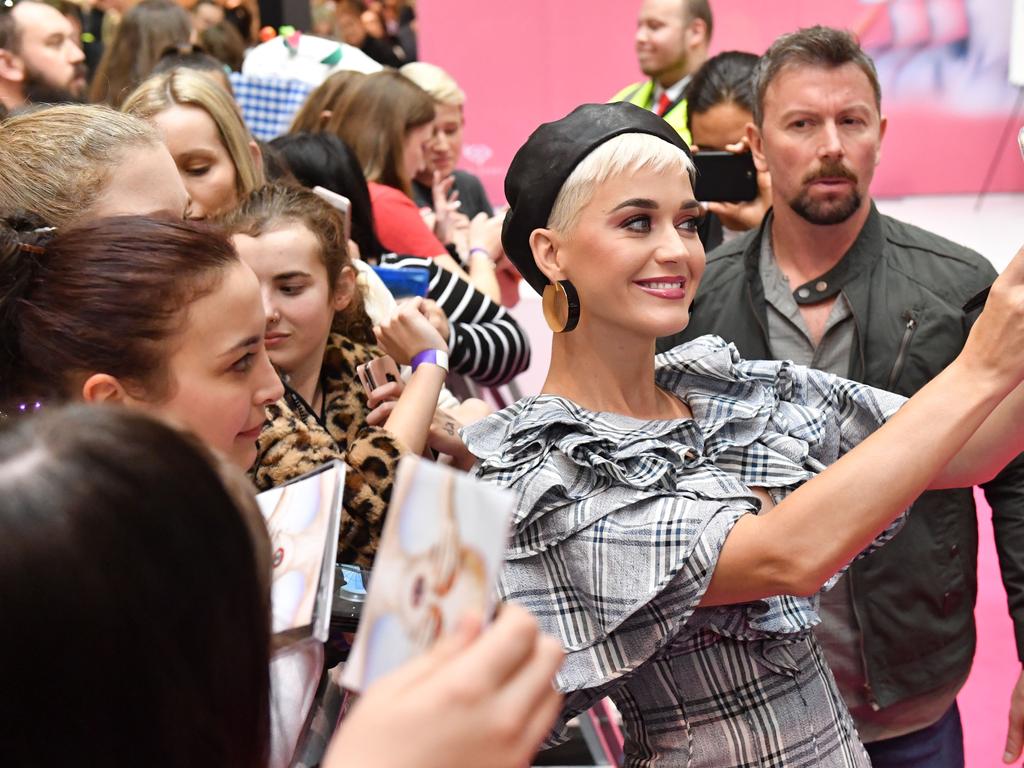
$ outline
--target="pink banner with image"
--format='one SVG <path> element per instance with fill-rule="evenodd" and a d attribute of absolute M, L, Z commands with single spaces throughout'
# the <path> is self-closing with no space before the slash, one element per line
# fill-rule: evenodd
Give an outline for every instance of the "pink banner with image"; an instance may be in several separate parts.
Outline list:
<path fill-rule="evenodd" d="M 990 191 L 1024 191 L 1024 169 L 1016 145 L 1016 134 L 1024 115 L 1019 115 L 1010 132 L 1005 131 L 1021 91 L 1008 82 L 1013 8 L 1010 2 L 979 0 L 789 0 L 757 4 L 744 0 L 712 0 L 714 23 L 712 53 L 735 49 L 761 53 L 779 34 L 819 23 L 854 30 L 876 62 L 883 90 L 883 111 L 890 121 L 872 191 L 878 196 L 978 192 L 992 163 L 996 164 Z M 520 0 L 514 3 L 455 0 L 421 0 L 418 9 L 422 59 L 441 65 L 455 76 L 467 95 L 465 141 L 462 166 L 480 176 L 495 203 L 504 199 L 501 182 L 514 152 L 539 123 L 558 118 L 582 102 L 606 100 L 622 87 L 641 78 L 632 48 L 639 0 Z"/>

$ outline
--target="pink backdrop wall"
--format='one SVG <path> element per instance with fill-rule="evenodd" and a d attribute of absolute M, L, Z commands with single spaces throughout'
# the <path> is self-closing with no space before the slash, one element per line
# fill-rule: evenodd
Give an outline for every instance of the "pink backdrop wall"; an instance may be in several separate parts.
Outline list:
<path fill-rule="evenodd" d="M 716 20 L 712 53 L 733 48 L 761 53 L 778 34 L 818 22 L 857 30 L 876 60 L 883 86 L 883 111 L 889 116 L 889 127 L 873 189 L 877 196 L 977 192 L 996 152 L 1000 158 L 991 191 L 1024 191 L 1024 166 L 1018 156 L 1015 139 L 999 142 L 1019 90 L 1007 84 L 1011 4 L 1002 0 L 893 0 L 867 3 L 862 0 L 781 0 L 756 4 L 750 0 L 712 0 Z M 501 187 L 505 171 L 517 147 L 540 122 L 558 118 L 583 101 L 603 101 L 623 86 L 640 78 L 633 53 L 632 37 L 639 0 L 418 0 L 421 57 L 447 68 L 469 96 L 463 166 L 481 176 L 495 202 L 503 199 Z"/>

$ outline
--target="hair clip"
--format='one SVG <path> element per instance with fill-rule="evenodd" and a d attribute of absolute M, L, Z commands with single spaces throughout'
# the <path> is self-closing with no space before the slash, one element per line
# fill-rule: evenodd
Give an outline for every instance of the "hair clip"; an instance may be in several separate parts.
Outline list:
<path fill-rule="evenodd" d="M 23 243 L 19 243 L 19 249 L 23 252 L 38 255 L 45 255 L 45 248 L 33 244 Z"/>

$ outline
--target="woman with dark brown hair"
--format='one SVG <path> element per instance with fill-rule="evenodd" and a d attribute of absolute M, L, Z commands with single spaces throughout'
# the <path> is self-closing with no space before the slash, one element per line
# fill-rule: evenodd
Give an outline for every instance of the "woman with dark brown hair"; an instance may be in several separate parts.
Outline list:
<path fill-rule="evenodd" d="M 466 271 L 449 255 L 448 250 L 424 222 L 412 197 L 412 180 L 425 164 L 425 149 L 433 137 L 435 113 L 434 100 L 419 87 L 396 71 L 385 70 L 368 76 L 351 88 L 333 110 L 324 130 L 339 136 L 356 154 L 369 184 L 373 213 L 381 243 L 390 251 L 408 255 L 437 258 L 443 266 L 465 277 L 494 301 L 500 301 L 500 289 L 497 282 L 493 257 L 498 256 L 497 228 L 481 226 L 471 229 Z M 444 226 L 447 241 L 452 233 Z"/>
<path fill-rule="evenodd" d="M 146 78 L 163 55 L 169 51 L 190 46 L 193 33 L 191 21 L 187 12 L 172 0 L 143 0 L 139 4 L 129 10 L 122 19 L 112 43 L 105 51 L 94 76 L 89 95 L 90 101 L 104 103 L 117 108 L 134 88 Z"/>
<path fill-rule="evenodd" d="M 248 468 L 256 457 L 256 440 L 266 420 L 265 406 L 279 399 L 283 390 L 264 348 L 264 318 L 257 279 L 222 235 L 194 224 L 127 216 L 102 220 L 56 232 L 29 219 L 14 219 L 0 226 L 0 392 L 0 401 L 16 411 L 68 401 L 121 403 L 157 415 L 194 432 L 203 442 L 227 456 L 240 468 Z"/>
<path fill-rule="evenodd" d="M 432 350 L 436 355 L 416 368 L 386 419 L 370 420 L 374 393 L 363 391 L 355 369 L 382 355 L 363 307 L 362 298 L 347 251 L 342 218 L 323 200 L 301 187 L 268 186 L 246 198 L 225 224 L 240 255 L 259 277 L 266 321 L 266 342 L 270 359 L 285 380 L 285 397 L 268 408 L 269 421 L 260 436 L 258 457 L 251 474 L 261 490 L 282 484 L 333 459 L 344 460 L 348 468 L 338 559 L 368 566 L 373 562 L 398 460 L 403 453 L 420 454 L 425 449 L 447 367 L 447 344 L 425 315 L 405 306 L 396 317 L 382 324 L 381 332 L 391 338 L 401 329 L 399 347 L 407 356 L 401 363 Z"/>
<path fill-rule="evenodd" d="M 364 79 L 367 74 L 354 70 L 345 70 L 330 75 L 315 89 L 311 92 L 295 116 L 288 133 L 317 133 L 323 131 L 330 120 L 336 105 L 343 101 L 348 91 Z"/>
<path fill-rule="evenodd" d="M 270 547 L 250 491 L 193 439 L 128 409 L 77 406 L 50 410 L 31 418 L 0 422 L 0 598 L 5 624 L 0 651 L 8 661 L 0 703 L 6 766 L 72 765 L 111 768 L 270 768 L 276 733 L 270 717 L 281 705 L 272 688 L 269 595 Z M 332 743 L 323 767 L 426 768 L 458 764 L 513 768 L 527 764 L 560 705 L 550 681 L 562 655 L 556 641 L 542 635 L 524 610 L 510 605 L 486 632 L 472 619 L 428 652 L 370 687 L 347 716 Z M 380 738 L 386 732 L 402 733 L 401 740 Z"/>

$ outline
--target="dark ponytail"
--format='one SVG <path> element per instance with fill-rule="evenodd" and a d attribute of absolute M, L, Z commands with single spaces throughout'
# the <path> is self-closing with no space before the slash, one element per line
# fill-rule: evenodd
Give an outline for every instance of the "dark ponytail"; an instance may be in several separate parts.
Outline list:
<path fill-rule="evenodd" d="M 56 231 L 33 214 L 15 213 L 0 218 L 0 402 L 12 398 L 21 367 L 19 337 L 17 322 L 21 300 L 29 290 L 46 256 L 46 245 Z"/>

